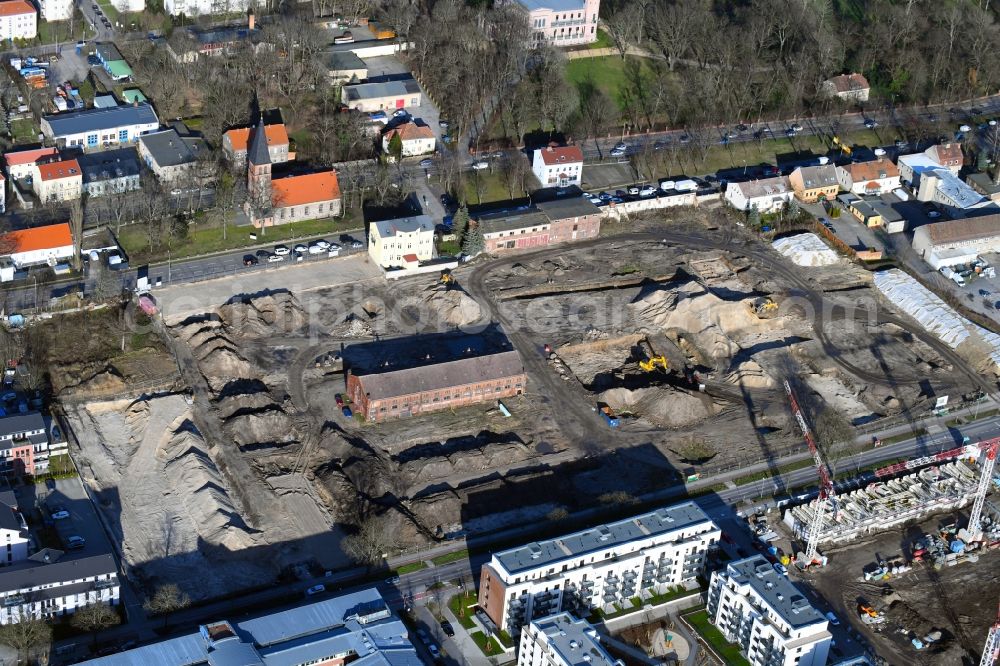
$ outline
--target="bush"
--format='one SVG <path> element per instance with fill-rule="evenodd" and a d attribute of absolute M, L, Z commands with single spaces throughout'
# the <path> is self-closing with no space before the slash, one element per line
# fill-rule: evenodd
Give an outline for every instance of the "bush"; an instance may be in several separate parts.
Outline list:
<path fill-rule="evenodd" d="M 833 207 L 830 211 L 830 217 L 833 219 L 839 219 L 841 213 L 841 209 L 838 207 Z"/>

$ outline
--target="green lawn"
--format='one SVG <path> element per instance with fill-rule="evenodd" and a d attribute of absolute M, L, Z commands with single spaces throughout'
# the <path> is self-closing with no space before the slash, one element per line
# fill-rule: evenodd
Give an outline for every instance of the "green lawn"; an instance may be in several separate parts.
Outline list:
<path fill-rule="evenodd" d="M 727 666 L 750 666 L 748 661 L 743 656 L 737 646 L 728 642 L 720 631 L 713 625 L 709 621 L 707 610 L 701 610 L 696 612 L 683 616 L 701 636 L 723 660 Z"/>
<path fill-rule="evenodd" d="M 10 124 L 11 135 L 15 143 L 28 143 L 37 141 L 38 130 L 32 118 L 14 119 Z"/>
<path fill-rule="evenodd" d="M 742 485 L 769 478 L 773 476 L 779 476 L 792 471 L 812 466 L 814 463 L 810 458 L 779 467 L 776 474 L 772 474 L 771 470 L 765 470 L 757 473 L 745 475 L 734 479 L 733 483 L 737 485 Z"/>
<path fill-rule="evenodd" d="M 398 575 L 401 575 L 415 572 L 427 568 L 427 564 L 421 560 L 416 562 L 411 562 L 396 568 L 394 572 Z"/>
<path fill-rule="evenodd" d="M 581 58 L 568 61 L 566 67 L 566 78 L 572 84 L 578 86 L 582 83 L 589 82 L 602 91 L 611 99 L 621 105 L 620 87 L 626 80 L 625 69 L 626 60 L 632 60 L 641 62 L 645 71 L 647 59 L 629 55 L 625 60 L 616 55 L 592 58 Z"/>
<path fill-rule="evenodd" d="M 174 240 L 168 248 L 165 244 L 151 249 L 149 243 L 145 224 L 124 226 L 119 236 L 119 241 L 133 263 L 140 264 L 167 260 L 168 254 L 174 260 L 210 253 L 273 243 L 326 234 L 332 235 L 365 228 L 358 212 L 352 210 L 348 216 L 342 219 L 309 220 L 268 228 L 265 232 L 248 227 L 237 227 L 230 225 L 224 239 L 222 227 L 216 225 L 208 226 L 193 225 L 186 238 Z M 256 233 L 257 240 L 250 239 L 250 233 Z"/>
<path fill-rule="evenodd" d="M 477 626 L 473 620 L 474 609 L 477 599 L 475 592 L 470 590 L 464 593 L 453 596 L 448 603 L 449 608 L 462 626 L 468 629 L 472 629 Z"/>
<path fill-rule="evenodd" d="M 613 42 L 606 32 L 599 28 L 597 31 L 597 41 L 586 46 L 589 49 L 614 48 Z"/>
<path fill-rule="evenodd" d="M 500 655 L 503 651 L 497 644 L 495 640 L 488 639 L 483 633 L 478 631 L 471 634 L 471 637 L 483 653 L 487 656 Z"/>
<path fill-rule="evenodd" d="M 119 13 L 110 0 L 96 0 L 102 11 L 113 24 L 119 20 Z"/>
<path fill-rule="evenodd" d="M 499 201 L 504 201 L 525 196 L 524 192 L 510 189 L 501 173 L 489 170 L 471 171 L 465 181 L 464 201 L 470 205 L 474 205 Z"/>
<path fill-rule="evenodd" d="M 35 40 L 37 43 L 46 45 L 58 42 L 64 43 L 64 48 L 72 47 L 65 42 L 76 41 L 77 37 L 83 36 L 83 26 L 85 25 L 83 21 L 76 21 L 76 34 L 71 33 L 70 28 L 69 21 L 59 21 L 51 22 L 43 20 L 38 20 L 37 25 L 37 36 Z"/>
<path fill-rule="evenodd" d="M 442 565 L 462 560 L 468 558 L 469 554 L 468 550 L 463 550 L 455 552 L 448 553 L 432 558 L 432 563 L 436 565 Z"/>

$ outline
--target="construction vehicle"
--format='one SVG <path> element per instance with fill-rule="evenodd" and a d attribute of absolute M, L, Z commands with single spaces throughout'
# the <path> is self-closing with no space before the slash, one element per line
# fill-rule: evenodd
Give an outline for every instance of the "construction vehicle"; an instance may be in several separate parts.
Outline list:
<path fill-rule="evenodd" d="M 608 405 L 598 405 L 598 409 L 601 415 L 612 429 L 619 426 L 619 419 L 614 414 Z"/>
<path fill-rule="evenodd" d="M 993 666 L 1000 651 L 1000 612 L 999 610 L 996 620 L 990 629 L 987 637 L 980 663 L 980 666 Z"/>
<path fill-rule="evenodd" d="M 760 297 L 748 302 L 748 306 L 755 315 L 762 318 L 766 316 L 770 316 L 777 313 L 778 305 L 771 297 Z"/>
<path fill-rule="evenodd" d="M 859 616 L 864 624 L 879 624 L 885 621 L 885 618 L 872 607 L 864 603 L 859 603 L 858 608 Z"/>
<path fill-rule="evenodd" d="M 852 149 L 841 141 L 838 136 L 833 136 L 832 143 L 840 149 L 844 154 L 848 156 L 852 154 Z"/>
<path fill-rule="evenodd" d="M 783 384 L 791 409 L 811 453 L 820 481 L 819 495 L 815 502 L 815 508 L 806 533 L 806 549 L 803 560 L 802 565 L 807 567 L 813 564 L 825 564 L 825 559 L 818 558 L 818 544 L 824 517 L 826 501 L 830 500 L 833 505 L 835 520 L 838 513 L 834 488 L 830 471 L 821 455 L 789 382 L 785 380 Z"/>
<path fill-rule="evenodd" d="M 659 355 L 657 356 L 653 356 L 639 362 L 639 365 L 642 370 L 646 372 L 651 372 L 655 370 L 657 366 L 660 366 L 665 373 L 669 370 L 668 363 L 664 355 Z"/>
<path fill-rule="evenodd" d="M 447 287 L 445 288 L 452 288 L 455 284 L 455 278 L 448 269 L 441 271 L 440 278 L 439 282 Z"/>

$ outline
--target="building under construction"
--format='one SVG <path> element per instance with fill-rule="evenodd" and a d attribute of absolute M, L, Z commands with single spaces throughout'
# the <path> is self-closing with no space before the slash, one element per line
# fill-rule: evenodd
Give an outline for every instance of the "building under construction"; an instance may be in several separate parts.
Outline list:
<path fill-rule="evenodd" d="M 784 515 L 784 522 L 797 537 L 806 539 L 810 522 L 819 506 L 823 514 L 817 543 L 842 544 L 862 536 L 921 519 L 932 514 L 961 508 L 974 500 L 979 486 L 979 470 L 974 459 L 981 453 L 974 445 L 963 458 L 933 465 L 892 478 L 881 478 L 865 487 L 849 493 L 838 494 L 835 499 L 816 499 L 806 504 L 789 508 Z"/>

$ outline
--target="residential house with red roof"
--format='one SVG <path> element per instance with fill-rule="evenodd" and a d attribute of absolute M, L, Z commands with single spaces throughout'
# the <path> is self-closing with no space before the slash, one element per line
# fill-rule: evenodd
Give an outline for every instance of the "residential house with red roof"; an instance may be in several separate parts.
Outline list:
<path fill-rule="evenodd" d="M 77 200 L 81 198 L 82 188 L 82 171 L 76 158 L 35 165 L 33 169 L 33 189 L 40 202 L 45 203 Z"/>
<path fill-rule="evenodd" d="M 564 187 L 581 184 L 583 163 L 583 153 L 579 146 L 561 146 L 550 145 L 534 152 L 532 167 L 533 172 L 538 179 L 542 187 Z"/>
<path fill-rule="evenodd" d="M 842 189 L 857 195 L 876 195 L 889 192 L 900 187 L 900 173 L 898 167 L 890 160 L 883 157 L 876 160 L 848 164 L 836 167 L 838 183 Z"/>
<path fill-rule="evenodd" d="M 848 101 L 865 102 L 869 100 L 870 86 L 866 78 L 861 73 L 852 73 L 833 77 L 823 82 L 820 88 L 825 95 Z"/>
<path fill-rule="evenodd" d="M 272 164 L 262 118 L 252 133 L 247 158 L 248 197 L 245 208 L 252 224 L 257 228 L 289 223 L 301 220 L 327 218 L 339 215 L 341 210 L 341 195 L 336 172 L 332 170 L 300 175 L 290 175 L 272 179 Z"/>
<path fill-rule="evenodd" d="M 33 175 L 35 165 L 40 162 L 55 161 L 59 159 L 58 149 L 54 147 L 14 151 L 4 154 L 5 167 L 8 177 L 13 180 L 19 180 Z"/>
<path fill-rule="evenodd" d="M 382 146 L 385 153 L 390 153 L 390 143 L 395 136 L 399 136 L 402 145 L 401 156 L 406 157 L 417 156 L 435 152 L 436 139 L 432 129 L 425 125 L 412 122 L 405 122 L 385 132 L 382 139 Z"/>
<path fill-rule="evenodd" d="M 13 279 L 15 270 L 35 265 L 53 265 L 74 256 L 74 245 L 69 223 L 61 223 L 27 229 L 10 231 L 0 236 L 0 281 L 8 281 Z"/>
<path fill-rule="evenodd" d="M 17 39 L 34 39 L 37 35 L 37 11 L 33 5 L 25 0 L 2 0 L 0 4 L 0 39 L 5 41 Z"/>

